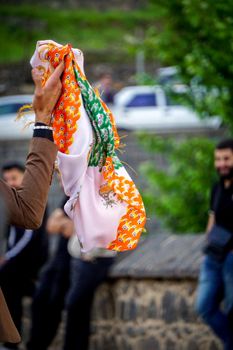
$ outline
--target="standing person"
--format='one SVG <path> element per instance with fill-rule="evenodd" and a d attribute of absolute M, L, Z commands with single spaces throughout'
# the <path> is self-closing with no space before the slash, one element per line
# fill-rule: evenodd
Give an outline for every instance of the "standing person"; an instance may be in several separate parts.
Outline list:
<path fill-rule="evenodd" d="M 33 106 L 36 118 L 35 117 L 36 126 L 30 146 L 30 150 L 28 155 L 25 172 L 21 188 L 17 190 L 11 187 L 0 179 L 0 196 L 4 199 L 7 212 L 7 218 L 9 223 L 29 229 L 36 229 L 40 227 L 47 201 L 48 193 L 54 166 L 54 162 L 57 154 L 57 148 L 53 141 L 53 136 L 51 128 L 52 114 L 55 106 L 60 96 L 62 87 L 60 79 L 64 69 L 64 65 L 62 62 L 54 71 L 43 87 L 42 84 L 42 77 L 38 69 L 32 69 L 32 75 L 35 85 L 35 89 Z M 20 338 L 16 328 L 14 326 L 6 305 L 4 297 L 0 288 L 0 342 L 5 341 L 9 341 L 13 343 L 19 342 Z"/>
<path fill-rule="evenodd" d="M 50 233 L 60 233 L 58 248 L 52 260 L 48 264 L 42 274 L 38 288 L 36 292 L 32 307 L 32 321 L 30 337 L 27 346 L 27 350 L 47 350 L 56 334 L 61 318 L 64 306 L 67 312 L 65 327 L 65 336 L 63 350 L 88 350 L 92 305 L 96 289 L 100 284 L 106 280 L 108 272 L 114 261 L 115 252 L 101 250 L 80 256 L 79 252 L 76 246 L 72 245 L 68 252 L 68 242 L 70 237 L 73 237 L 73 225 L 71 221 L 64 213 L 63 209 L 57 209 L 49 218 L 47 227 Z M 70 253 L 75 256 L 71 257 Z"/>
<path fill-rule="evenodd" d="M 48 348 L 56 334 L 59 325 L 61 320 L 64 304 L 65 296 L 69 287 L 70 273 L 70 262 L 71 258 L 67 249 L 68 240 L 73 231 L 73 225 L 69 225 L 71 221 L 68 217 L 64 216 L 65 220 L 61 220 L 60 210 L 62 214 L 63 219 L 63 210 L 56 209 L 51 215 L 48 220 L 47 229 L 50 234 L 55 229 L 59 234 L 57 245 L 54 255 L 44 268 L 40 277 L 38 285 L 36 289 L 32 304 L 31 317 L 31 328 L 29 340 L 27 345 L 27 349 L 40 350 L 44 350 Z M 66 197 L 63 201 L 61 206 L 62 209 L 68 198 Z M 67 228 L 67 221 L 69 226 Z"/>
<path fill-rule="evenodd" d="M 48 237 L 45 229 L 46 219 L 46 212 L 41 227 L 37 230 L 30 230 L 12 225 L 8 227 L 7 234 L 7 250 L 4 255 L 0 259 L 0 284 L 6 300 L 8 307 L 19 333 L 21 333 L 22 319 L 22 304 L 24 296 L 33 294 L 36 279 L 40 269 L 47 259 L 48 255 Z M 13 162 L 4 165 L 2 168 L 3 179 L 12 187 L 18 189 L 21 187 L 25 169 L 23 165 L 17 162 Z M 19 345 L 13 344 L 5 343 L 4 349 L 17 349 Z"/>
<path fill-rule="evenodd" d="M 91 312 L 95 294 L 98 286 L 106 281 L 109 271 L 115 260 L 116 252 L 102 249 L 96 249 L 89 253 L 83 253 L 78 257 L 78 255 L 75 248 L 69 250 L 72 255 L 70 277 L 71 275 L 70 286 L 66 297 L 66 301 L 65 305 L 67 313 L 65 328 L 65 338 L 63 348 L 63 350 L 88 350 L 89 346 L 89 342 L 91 319 Z M 77 236 L 72 237 L 76 240 L 78 246 Z"/>
<path fill-rule="evenodd" d="M 110 73 L 104 72 L 106 73 L 102 73 L 99 77 L 99 79 L 94 85 L 98 90 L 100 94 L 101 99 L 106 103 L 113 103 L 114 101 L 115 90 L 113 86 L 113 81 L 112 76 Z"/>
<path fill-rule="evenodd" d="M 206 255 L 202 264 L 199 279 L 199 284 L 197 293 L 196 308 L 198 313 L 214 332 L 223 342 L 225 350 L 233 350 L 233 322 L 231 321 L 233 310 L 233 222 L 232 218 L 233 212 L 233 139 L 229 139 L 223 141 L 218 144 L 215 150 L 215 167 L 219 176 L 219 180 L 214 186 L 212 190 L 209 221 L 207 228 L 207 244 L 205 250 Z M 221 304 L 222 300 L 224 303 L 224 308 L 222 311 Z"/>

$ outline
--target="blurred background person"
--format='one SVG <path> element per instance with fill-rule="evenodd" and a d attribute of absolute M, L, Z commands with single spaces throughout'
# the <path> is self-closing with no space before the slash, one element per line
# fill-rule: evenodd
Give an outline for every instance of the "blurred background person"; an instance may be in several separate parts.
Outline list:
<path fill-rule="evenodd" d="M 106 72 L 101 74 L 100 73 L 99 79 L 94 85 L 98 90 L 100 94 L 101 98 L 104 102 L 108 104 L 108 103 L 112 104 L 114 101 L 114 95 L 116 92 L 114 88 L 114 86 L 112 76 L 110 73 Z"/>
<path fill-rule="evenodd" d="M 89 342 L 91 319 L 91 314 L 95 293 L 97 289 L 107 278 L 110 270 L 115 260 L 116 252 L 103 249 L 96 249 L 88 253 L 80 253 L 80 245 L 76 234 L 71 237 L 68 247 L 69 251 L 72 256 L 71 262 L 70 285 L 66 298 L 65 307 L 66 305 L 67 315 L 65 329 L 65 337 L 63 350 L 88 350 L 89 346 Z"/>
<path fill-rule="evenodd" d="M 219 180 L 212 189 L 209 218 L 207 229 L 207 244 L 204 251 L 206 255 L 202 264 L 199 278 L 199 282 L 196 305 L 197 312 L 223 342 L 225 350 L 233 350 L 233 325 L 232 321 L 233 305 L 233 222 L 232 218 L 233 210 L 233 139 L 228 139 L 220 142 L 215 149 L 215 167 L 219 176 Z M 221 307 L 222 301 L 224 304 L 224 311 Z"/>
<path fill-rule="evenodd" d="M 115 252 L 99 250 L 90 254 L 81 254 L 77 237 L 73 230 L 73 223 L 66 215 L 63 209 L 57 209 L 51 215 L 48 220 L 47 227 L 48 232 L 52 234 L 60 233 L 57 249 L 53 257 L 42 273 L 32 306 L 32 320 L 30 336 L 27 346 L 27 350 L 47 350 L 55 336 L 62 317 L 62 312 L 65 307 L 67 314 L 65 320 L 65 337 L 63 346 L 63 350 L 87 350 L 89 341 L 92 304 L 97 287 L 106 280 L 110 268 L 114 262 Z M 61 207 L 62 208 L 67 200 L 65 197 Z"/>
<path fill-rule="evenodd" d="M 55 229 L 56 233 L 60 233 L 55 251 L 49 262 L 45 266 L 41 274 L 37 288 L 33 300 L 31 314 L 31 328 L 27 349 L 39 350 L 43 350 L 48 348 L 55 336 L 62 317 L 62 313 L 64 305 L 65 296 L 69 287 L 70 273 L 70 262 L 71 258 L 68 252 L 67 247 L 69 238 L 73 231 L 73 225 L 70 225 L 71 221 L 65 216 L 63 216 L 63 210 L 56 209 L 49 218 L 47 229 L 50 234 Z M 61 205 L 62 209 L 67 199 L 65 197 Z"/>
<path fill-rule="evenodd" d="M 22 323 L 22 307 L 23 297 L 27 295 L 32 296 L 34 292 L 35 282 L 38 276 L 39 270 L 46 261 L 48 256 L 48 236 L 45 229 L 47 215 L 45 211 L 44 219 L 41 226 L 38 230 L 31 230 L 11 225 L 12 226 L 7 227 L 5 234 L 6 240 L 6 250 L 0 259 L 0 284 L 2 289 L 14 322 L 19 332 L 21 333 Z M 17 189 L 20 189 L 24 174 L 24 167 L 22 164 L 15 162 L 5 164 L 2 168 L 2 175 L 5 182 L 10 186 Z M 6 343 L 3 349 L 18 349 L 18 345 Z"/>

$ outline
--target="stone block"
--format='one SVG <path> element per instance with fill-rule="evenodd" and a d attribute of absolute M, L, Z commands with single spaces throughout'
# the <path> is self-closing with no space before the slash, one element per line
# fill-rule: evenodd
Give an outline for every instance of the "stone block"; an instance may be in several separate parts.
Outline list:
<path fill-rule="evenodd" d="M 128 301 L 121 301 L 120 306 L 120 318 L 124 321 L 130 321 L 135 320 L 137 316 L 137 312 L 138 306 L 133 299 L 132 299 Z"/>
<path fill-rule="evenodd" d="M 129 341 L 127 337 L 126 338 L 122 338 L 120 342 L 120 347 L 118 347 L 118 349 L 125 350 L 135 350 L 134 347 L 132 347 L 130 342 Z M 109 350 L 112 348 L 107 349 Z"/>
<path fill-rule="evenodd" d="M 171 323 L 177 320 L 177 315 L 176 300 L 176 296 L 173 292 L 167 291 L 166 291 L 163 297 L 162 302 L 162 316 L 166 323 Z"/>
<path fill-rule="evenodd" d="M 178 307 L 178 311 L 180 315 L 180 318 L 184 321 L 192 323 L 196 323 L 198 317 L 195 311 L 194 305 L 194 301 L 190 306 L 190 303 L 186 298 L 182 296 L 180 299 L 179 305 Z"/>
<path fill-rule="evenodd" d="M 134 337 L 141 336 L 146 334 L 146 329 L 142 326 L 138 326 L 134 325 L 132 326 L 128 326 L 126 329 L 126 334 L 130 337 Z"/>
<path fill-rule="evenodd" d="M 140 339 L 137 343 L 136 350 L 161 350 L 160 342 L 159 341 L 156 337 L 150 336 L 151 337 Z"/>
<path fill-rule="evenodd" d="M 187 350 L 199 350 L 199 346 L 196 341 L 197 340 L 192 339 L 188 342 L 187 346 Z"/>
<path fill-rule="evenodd" d="M 155 300 L 151 300 L 150 305 L 149 303 L 147 317 L 150 319 L 155 319 L 157 317 L 158 311 L 157 313 L 157 308 Z"/>
<path fill-rule="evenodd" d="M 165 344 L 164 350 L 177 350 L 175 349 L 179 350 L 181 349 L 178 349 L 179 345 L 174 340 L 168 339 Z M 176 346 L 178 345 L 178 347 Z"/>
<path fill-rule="evenodd" d="M 222 350 L 222 344 L 221 346 L 220 341 L 215 340 L 211 340 L 209 346 L 208 350 Z"/>
<path fill-rule="evenodd" d="M 114 305 L 112 301 L 113 300 L 111 300 L 105 296 L 101 297 L 100 295 L 99 301 L 98 299 L 95 306 L 95 318 L 100 319 L 112 319 L 114 316 Z"/>

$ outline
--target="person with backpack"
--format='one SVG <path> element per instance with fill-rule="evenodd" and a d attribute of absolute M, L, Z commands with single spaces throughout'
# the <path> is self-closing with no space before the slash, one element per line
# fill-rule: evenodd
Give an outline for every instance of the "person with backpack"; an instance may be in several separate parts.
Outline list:
<path fill-rule="evenodd" d="M 224 350 L 233 350 L 233 322 L 232 318 L 233 312 L 233 139 L 222 140 L 216 147 L 215 152 L 215 168 L 219 176 L 219 180 L 212 188 L 209 217 L 207 228 L 207 235 L 206 244 L 204 250 L 205 256 L 201 268 L 199 278 L 199 283 L 197 292 L 196 307 L 197 312 L 202 318 L 211 328 L 224 344 Z"/>

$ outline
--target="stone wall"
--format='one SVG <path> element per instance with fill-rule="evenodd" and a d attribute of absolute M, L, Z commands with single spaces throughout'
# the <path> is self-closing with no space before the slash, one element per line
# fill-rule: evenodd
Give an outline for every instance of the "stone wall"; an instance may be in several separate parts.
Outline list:
<path fill-rule="evenodd" d="M 93 308 L 93 315 L 89 350 L 221 350 L 222 347 L 219 341 L 210 330 L 196 315 L 194 311 L 195 292 L 197 283 L 196 280 L 153 280 L 113 279 L 101 286 L 97 292 Z M 55 339 L 49 350 L 61 350 L 62 346 L 64 331 L 64 323 L 62 323 Z M 24 320 L 25 330 L 24 339 L 27 338 L 28 330 L 30 326 L 30 319 L 28 306 L 30 301 L 27 298 L 26 304 L 27 314 Z M 22 350 L 26 349 L 22 345 Z"/>
<path fill-rule="evenodd" d="M 159 280 L 140 280 L 120 279 L 109 283 L 102 286 L 97 293 L 93 311 L 93 324 L 90 350 L 204 350 L 220 350 L 221 346 L 218 340 L 214 337 L 212 333 L 197 317 L 194 311 L 194 305 L 196 285 L 196 281 L 192 280 L 173 281 Z"/>
<path fill-rule="evenodd" d="M 137 249 L 129 253 L 121 253 L 111 270 L 109 280 L 98 289 L 93 307 L 92 324 L 92 330 L 89 350 L 218 350 L 222 349 L 220 342 L 215 337 L 212 332 L 197 316 L 194 309 L 196 295 L 197 279 L 202 258 L 202 248 L 205 238 L 201 235 L 186 235 L 152 234 L 146 239 L 141 241 Z M 62 326 L 59 334 L 50 350 L 58 350 L 62 338 L 63 328 Z"/>

